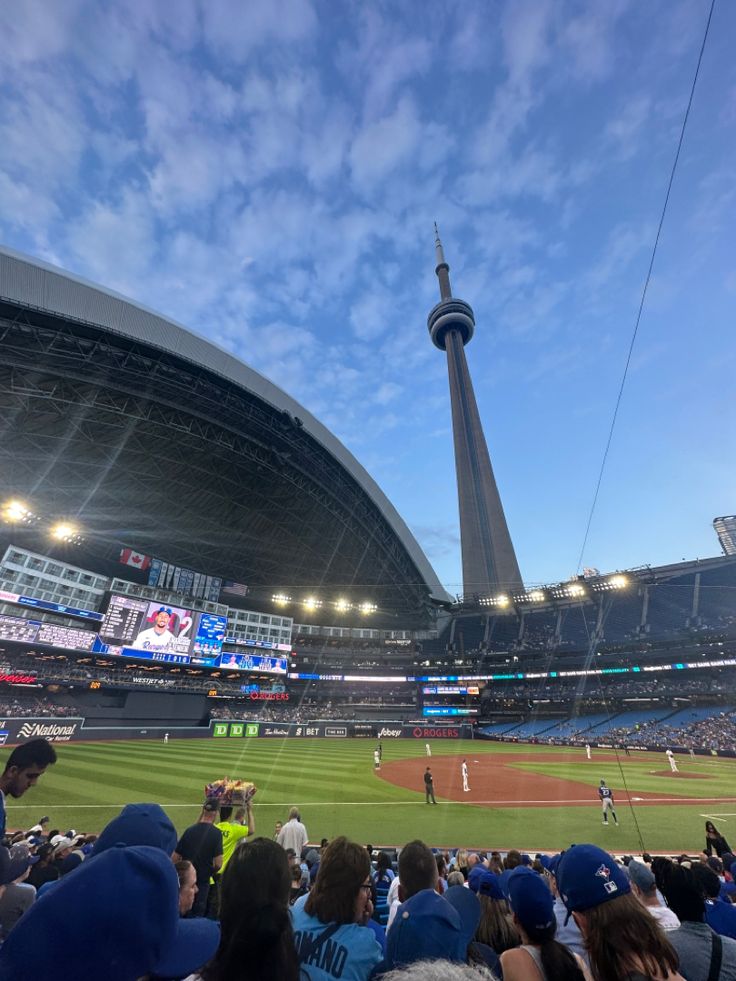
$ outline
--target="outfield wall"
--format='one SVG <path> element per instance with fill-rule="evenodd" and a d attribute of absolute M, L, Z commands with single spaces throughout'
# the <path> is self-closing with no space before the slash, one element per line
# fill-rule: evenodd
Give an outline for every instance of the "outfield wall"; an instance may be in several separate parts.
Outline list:
<path fill-rule="evenodd" d="M 213 738 L 239 737 L 254 738 L 365 738 L 377 740 L 405 738 L 419 740 L 453 739 L 473 738 L 472 725 L 449 726 L 382 722 L 368 723 L 342 722 L 276 723 L 254 721 L 217 721 L 211 722 Z"/>
<path fill-rule="evenodd" d="M 294 723 L 281 724 L 242 720 L 228 721 L 211 721 L 208 726 L 178 726 L 164 725 L 128 726 L 109 726 L 89 725 L 83 717 L 0 718 L 0 744 L 19 744 L 32 739 L 43 738 L 53 742 L 72 742 L 96 740 L 162 739 L 167 732 L 171 739 L 212 738 L 364 738 L 381 740 L 403 738 L 424 740 L 472 738 L 472 727 L 468 725 L 453 726 L 413 725 L 394 723 L 317 722 L 300 724 Z"/>

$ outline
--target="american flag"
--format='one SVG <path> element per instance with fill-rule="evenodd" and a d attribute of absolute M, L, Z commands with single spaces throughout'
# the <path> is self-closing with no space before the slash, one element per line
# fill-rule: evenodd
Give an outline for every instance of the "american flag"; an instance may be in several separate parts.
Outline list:
<path fill-rule="evenodd" d="M 220 595 L 224 594 L 240 596 L 246 596 L 248 592 L 248 588 L 247 585 L 231 580 L 224 579 L 221 586 Z"/>

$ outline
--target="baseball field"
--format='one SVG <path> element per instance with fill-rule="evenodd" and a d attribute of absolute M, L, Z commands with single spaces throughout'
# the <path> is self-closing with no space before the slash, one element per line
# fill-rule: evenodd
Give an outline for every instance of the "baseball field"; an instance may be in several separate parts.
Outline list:
<path fill-rule="evenodd" d="M 58 745 L 58 761 L 20 801 L 8 800 L 8 828 L 28 828 L 46 813 L 60 830 L 98 832 L 127 802 L 153 800 L 163 805 L 180 831 L 197 818 L 205 783 L 226 775 L 254 781 L 259 788 L 254 803 L 258 834 L 272 835 L 275 820 L 285 820 L 289 806 L 297 804 L 313 842 L 343 834 L 372 845 L 400 845 L 417 836 L 434 846 L 553 851 L 577 842 L 594 842 L 615 851 L 699 851 L 703 846 L 705 819 L 713 820 L 725 836 L 736 838 L 736 761 L 705 757 L 678 757 L 679 774 L 671 773 L 664 754 L 635 753 L 618 758 L 611 751 L 595 750 L 589 762 L 583 750 L 474 741 L 431 742 L 432 757 L 427 759 L 424 743 L 404 739 L 384 740 L 381 770 L 373 770 L 374 741 L 351 739 L 239 739 L 225 740 L 140 741 Z M 620 826 L 603 827 L 597 791 L 601 778 L 613 789 Z M 432 768 L 437 806 L 425 804 L 423 776 L 427 764 Z M 468 761 L 470 791 L 463 792 L 460 767 L 463 757 Z"/>

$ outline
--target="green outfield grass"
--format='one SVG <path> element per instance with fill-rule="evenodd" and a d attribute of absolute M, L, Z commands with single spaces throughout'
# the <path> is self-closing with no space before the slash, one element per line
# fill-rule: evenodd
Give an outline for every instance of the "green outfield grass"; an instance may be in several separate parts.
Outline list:
<path fill-rule="evenodd" d="M 649 791 L 665 798 L 675 793 L 695 797 L 736 797 L 736 761 L 682 759 L 682 769 L 705 774 L 709 779 L 676 780 L 651 774 L 668 768 L 664 755 L 637 753 L 622 758 L 622 771 L 615 762 L 587 762 L 581 750 L 570 750 L 569 762 L 527 763 L 513 758 L 529 751 L 559 755 L 562 749 L 488 743 L 432 742 L 433 757 L 503 755 L 512 766 L 578 781 L 581 797 L 591 796 L 591 807 L 489 807 L 439 800 L 439 807 L 427 807 L 420 791 L 424 744 L 407 740 L 383 741 L 384 762 L 417 757 L 417 792 L 392 785 L 374 775 L 372 763 L 373 740 L 283 739 L 172 740 L 169 744 L 141 741 L 58 745 L 59 762 L 20 801 L 7 800 L 8 826 L 27 828 L 47 813 L 58 828 L 98 832 L 126 802 L 152 800 L 162 803 L 180 831 L 197 818 L 205 782 L 226 775 L 255 781 L 259 789 L 255 802 L 257 833 L 271 834 L 275 820 L 284 819 L 289 805 L 298 804 L 312 841 L 344 833 L 364 843 L 398 845 L 418 836 L 435 846 L 551 850 L 587 840 L 623 853 L 641 849 L 636 820 L 647 851 L 696 851 L 703 847 L 704 814 L 714 815 L 726 836 L 736 824 L 736 801 L 677 803 L 629 807 L 624 798 L 624 780 L 630 794 Z M 615 790 L 621 827 L 602 827 L 595 793 L 601 777 Z"/>

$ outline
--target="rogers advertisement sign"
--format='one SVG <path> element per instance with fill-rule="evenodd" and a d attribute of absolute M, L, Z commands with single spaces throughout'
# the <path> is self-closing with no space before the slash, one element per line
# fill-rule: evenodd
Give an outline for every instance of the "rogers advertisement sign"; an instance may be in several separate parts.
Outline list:
<path fill-rule="evenodd" d="M 249 695 L 249 700 L 262 701 L 289 701 L 290 696 L 289 693 L 283 692 L 251 691 Z"/>
<path fill-rule="evenodd" d="M 461 733 L 459 729 L 450 727 L 426 727 L 418 726 L 413 728 L 411 735 L 415 738 L 460 738 Z"/>

